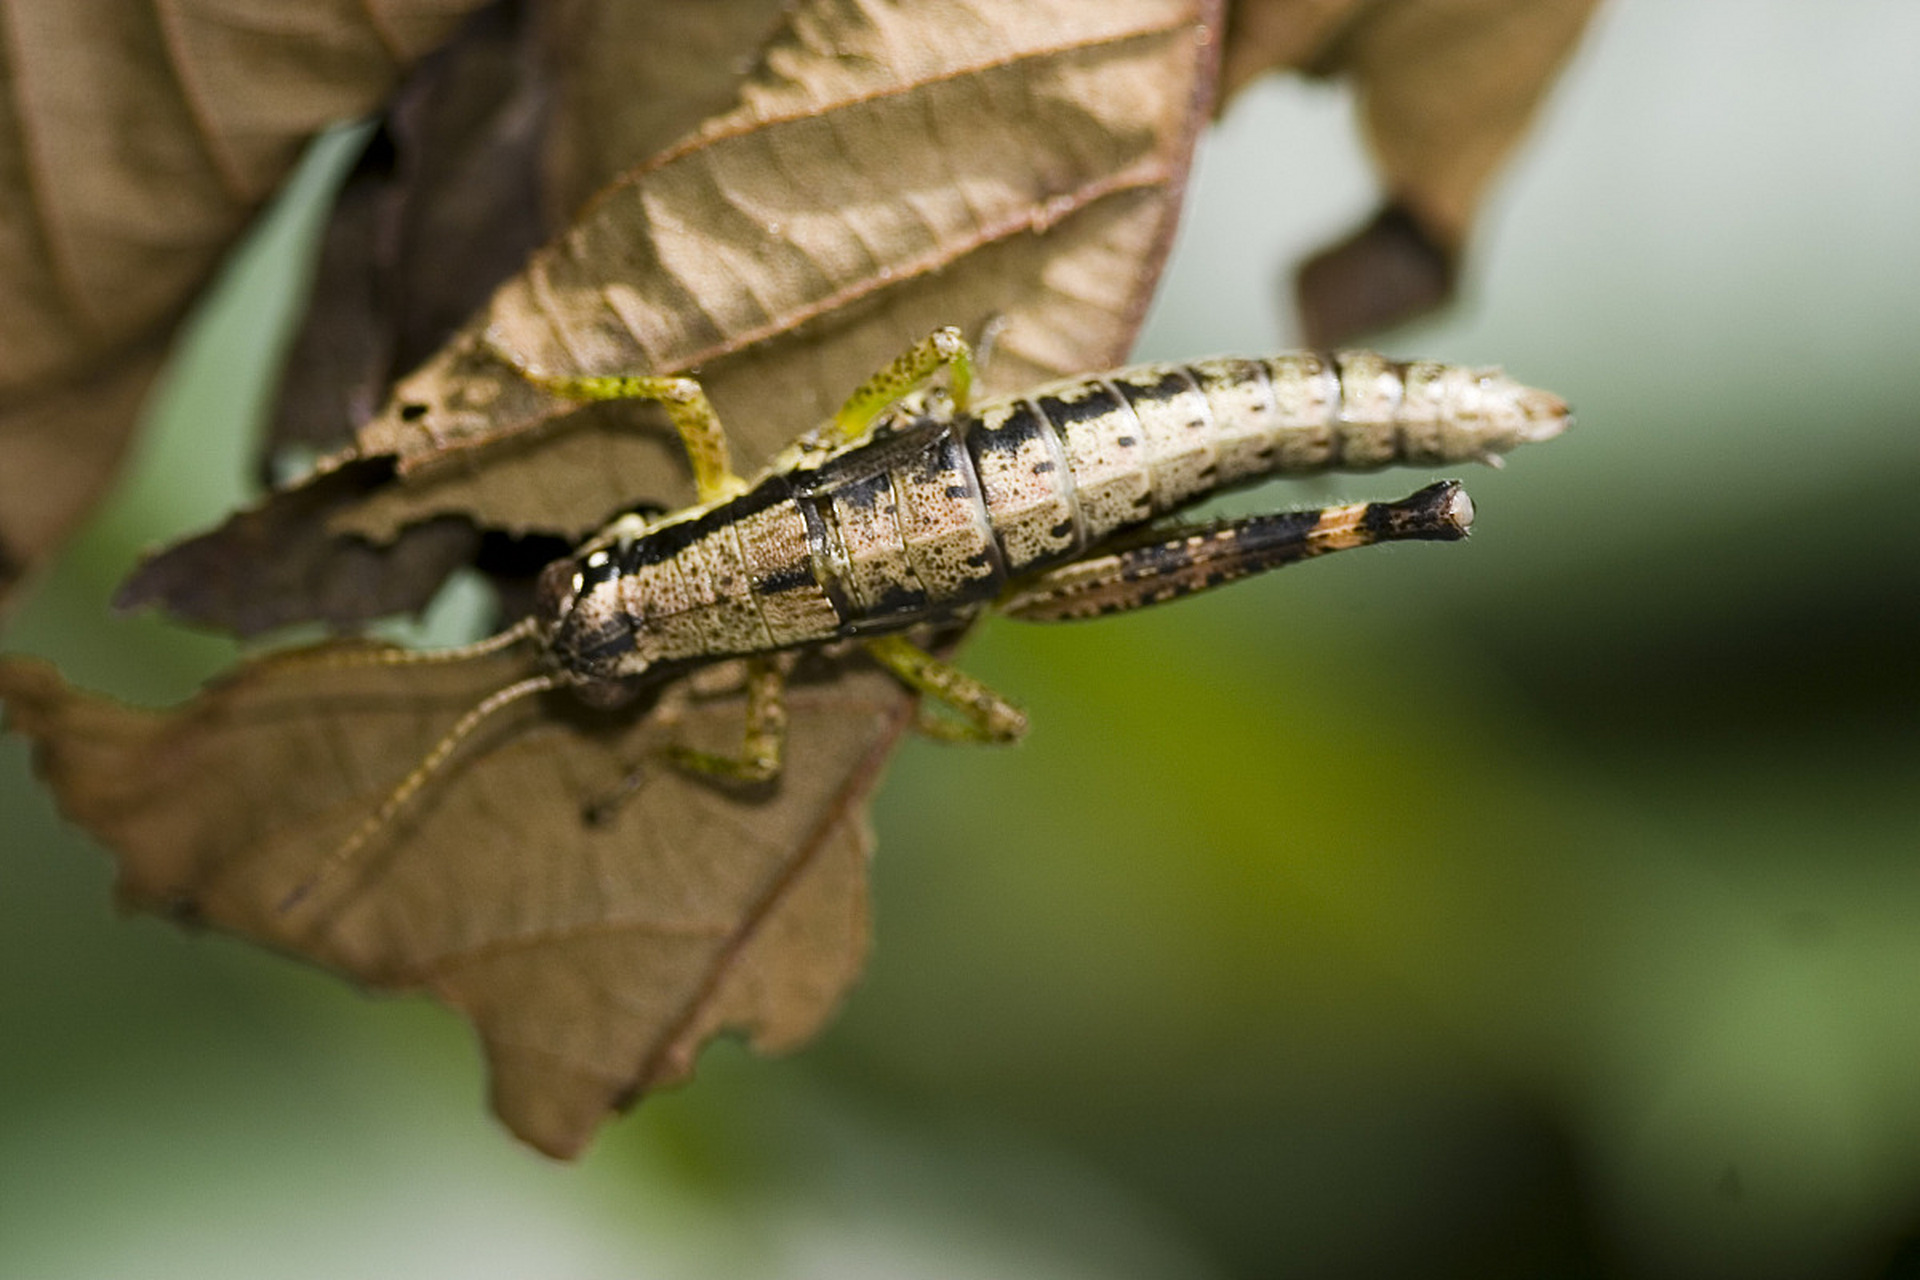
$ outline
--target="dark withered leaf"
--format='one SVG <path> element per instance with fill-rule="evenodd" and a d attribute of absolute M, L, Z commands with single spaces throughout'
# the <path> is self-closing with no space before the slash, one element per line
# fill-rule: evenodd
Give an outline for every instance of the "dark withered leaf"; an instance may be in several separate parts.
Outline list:
<path fill-rule="evenodd" d="M 297 449 L 324 453 L 339 450 L 351 437 L 352 429 L 376 413 L 391 377 L 394 334 L 373 274 L 356 269 L 376 255 L 392 216 L 393 197 L 380 175 L 393 157 L 385 131 L 375 134 L 336 196 L 319 251 L 314 285 L 281 371 L 273 414 L 261 445 L 260 476 L 267 483 L 282 460 L 298 463 L 290 451 Z"/>
<path fill-rule="evenodd" d="M 1487 185 L 1520 137 L 1587 24 L 1597 0 L 1293 0 L 1235 0 L 1222 76 L 1226 97 L 1268 70 L 1289 69 L 1350 80 L 1359 99 L 1361 116 L 1387 198 L 1388 214 L 1312 263 L 1314 278 L 1300 280 L 1297 291 L 1307 330 L 1331 344 L 1406 320 L 1445 301 Z M 1366 291 L 1359 304 L 1331 284 L 1328 256 L 1346 273 L 1340 280 Z"/>
<path fill-rule="evenodd" d="M 270 458 L 289 445 L 338 450 L 378 410 L 390 381 L 437 349 L 550 232 L 540 196 L 553 80 L 537 58 L 525 4 L 496 3 L 467 24 L 456 39 L 421 62 L 401 84 L 339 192 L 328 221 L 306 311 L 286 359 L 266 450 Z"/>
<path fill-rule="evenodd" d="M 378 459 L 351 463 L 321 475 L 281 498 L 236 512 L 214 530 L 176 544 L 144 561 L 122 584 L 113 601 L 118 609 L 131 610 L 162 603 L 179 619 L 217 625 L 245 638 L 304 621 L 310 612 L 285 608 L 289 600 L 311 600 L 337 625 L 351 627 L 412 609 L 454 570 L 474 561 L 482 537 L 473 524 L 448 515 L 420 524 L 406 538 L 383 544 L 328 533 L 328 515 L 361 499 L 391 479 L 391 464 Z"/>
<path fill-rule="evenodd" d="M 1457 266 L 1454 251 L 1430 239 L 1405 211 L 1396 206 L 1383 209 L 1375 219 L 1346 240 L 1320 251 L 1298 267 L 1295 285 L 1308 346 L 1336 348 L 1363 334 L 1386 328 L 1442 307 L 1452 296 Z"/>
<path fill-rule="evenodd" d="M 117 852 L 120 896 L 129 906 L 220 929 L 315 960 L 373 989 L 426 990 L 473 1021 L 489 1059 L 494 1108 L 518 1136 L 555 1157 L 574 1156 L 606 1117 L 652 1090 L 686 1078 L 699 1046 L 720 1030 L 742 1031 L 762 1051 L 786 1050 L 810 1036 L 858 974 L 867 942 L 865 798 L 909 712 L 893 681 L 858 658 L 796 683 L 788 769 L 776 784 L 738 791 L 695 779 L 651 757 L 667 741 L 723 749 L 740 735 L 743 710 L 735 695 L 676 686 L 649 713 L 587 713 L 562 694 L 512 705 L 485 724 L 359 859 L 289 910 L 282 905 L 470 704 L 533 669 L 525 660 L 504 657 L 435 667 L 324 667 L 270 659 L 245 666 L 174 711 L 142 711 L 73 689 L 41 661 L 0 658 L 0 692 L 11 728 L 34 740 L 36 763 L 67 816 Z M 609 813 L 587 814 L 595 801 L 615 796 L 637 768 L 639 788 Z"/>

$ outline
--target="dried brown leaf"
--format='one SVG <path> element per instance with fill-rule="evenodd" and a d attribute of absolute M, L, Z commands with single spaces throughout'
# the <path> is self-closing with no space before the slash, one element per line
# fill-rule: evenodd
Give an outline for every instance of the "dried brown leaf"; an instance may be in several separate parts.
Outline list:
<path fill-rule="evenodd" d="M 796 685 L 788 768 L 775 785 L 734 791 L 696 780 L 649 757 L 670 740 L 721 748 L 742 731 L 739 699 L 677 686 L 650 713 L 590 714 L 562 694 L 510 707 L 488 722 L 356 863 L 287 911 L 281 905 L 469 704 L 532 669 L 526 659 L 498 658 L 437 667 L 305 667 L 271 659 L 246 666 L 173 712 L 141 711 L 72 689 L 40 661 L 0 659 L 0 691 L 11 727 L 35 740 L 37 765 L 69 817 L 117 852 L 121 898 L 131 906 L 213 926 L 316 961 L 374 989 L 427 991 L 474 1022 L 490 1062 L 494 1108 L 517 1135 L 555 1157 L 574 1156 L 608 1114 L 690 1074 L 697 1048 L 720 1030 L 744 1031 L 763 1052 L 792 1048 L 815 1031 L 859 972 L 867 940 L 865 799 L 907 714 L 895 683 L 863 662 Z M 639 768 L 639 790 L 598 824 L 584 813 Z"/>
<path fill-rule="evenodd" d="M 1457 248 L 1464 243 L 1486 184 L 1524 130 L 1543 96 L 1576 44 L 1598 0 L 1449 0 L 1445 3 L 1401 3 L 1380 5 L 1345 35 L 1332 53 L 1333 69 L 1356 80 L 1369 140 L 1392 198 L 1433 238 Z"/>
<path fill-rule="evenodd" d="M 357 2 L 290 6 L 268 1 L 158 6 L 126 0 L 75 0 L 69 3 L 12 3 L 0 8 L 0 406 L 0 451 L 33 459 L 70 449 L 73 459 L 44 471 L 10 466 L 0 471 L 0 560 L 24 567 L 75 521 L 100 488 L 128 432 L 157 350 L 257 207 L 271 194 L 316 129 L 365 111 L 387 93 L 404 66 L 443 38 L 479 0 L 400 0 L 371 11 Z"/>
<path fill-rule="evenodd" d="M 737 110 L 706 125 L 697 137 L 604 192 L 570 231 L 497 294 L 484 319 L 397 388 L 390 410 L 361 433 L 360 452 L 395 455 L 403 472 L 445 464 L 448 453 L 522 433 L 574 408 L 534 390 L 494 350 L 549 371 L 624 372 L 697 369 L 749 467 L 831 412 L 839 397 L 915 338 L 946 322 L 978 330 L 996 316 L 1004 322 L 987 380 L 1010 386 L 1118 360 L 1145 305 L 1175 210 L 1207 77 L 1196 5 L 1153 0 L 1090 6 L 990 0 L 950 0 L 909 10 L 882 5 L 800 5 Z M 537 442 L 515 456 L 510 483 L 476 467 L 454 487 L 372 513 L 356 530 L 377 537 L 450 505 L 507 529 L 579 530 L 636 495 L 679 504 L 687 491 L 661 493 L 649 449 L 640 468 L 623 465 L 623 441 L 604 442 L 601 499 L 579 492 L 575 460 L 549 474 Z"/>
<path fill-rule="evenodd" d="M 1444 306 L 1453 294 L 1457 272 L 1456 253 L 1432 240 L 1404 210 L 1390 205 L 1353 235 L 1314 254 L 1297 268 L 1295 276 L 1306 343 L 1315 347 L 1339 347 L 1359 335 L 1379 330 Z"/>
<path fill-rule="evenodd" d="M 652 414 L 607 405 L 584 411 L 537 391 L 493 349 L 551 369 L 699 372 L 735 441 L 737 465 L 750 469 L 828 412 L 867 375 L 935 326 L 1004 323 L 985 382 L 1006 387 L 1119 361 L 1131 342 L 1168 244 L 1193 140 L 1210 98 L 1214 6 L 1201 0 L 1134 0 L 1103 6 L 999 0 L 946 0 L 909 7 L 816 1 L 790 7 L 735 92 L 736 107 L 596 198 L 575 226 L 498 293 L 487 312 L 398 388 L 385 413 L 360 433 L 359 456 L 396 458 L 402 480 L 335 514 L 330 530 L 385 543 L 435 516 L 456 515 L 490 528 L 577 537 L 636 500 L 677 507 L 692 497 L 677 447 Z M 216 535 L 194 551 L 206 573 L 247 576 L 249 566 Z M 281 614 L 325 616 L 313 601 L 294 601 Z M 191 601 L 167 600 L 171 609 L 213 621 Z"/>
<path fill-rule="evenodd" d="M 354 428 L 371 417 L 385 397 L 400 322 L 375 273 L 393 216 L 393 197 L 381 173 L 384 142 L 377 135 L 337 193 L 319 249 L 316 270 L 303 318 L 290 343 L 280 375 L 275 406 L 261 449 L 263 479 L 283 458 L 298 462 L 298 451 L 333 453 L 350 440 Z"/>
<path fill-rule="evenodd" d="M 1302 276 L 1297 285 L 1307 327 L 1319 341 L 1340 344 L 1364 331 L 1404 321 L 1446 299 L 1451 287 L 1433 297 L 1436 276 L 1449 284 L 1488 183 L 1519 138 L 1588 22 L 1598 0 L 1385 0 L 1363 5 L 1351 0 L 1235 0 L 1222 86 L 1229 96 L 1265 70 L 1287 68 L 1351 80 L 1389 205 L 1374 225 L 1323 256 L 1338 254 L 1340 271 L 1321 269 Z M 1381 227 L 1401 219 L 1433 253 L 1408 254 L 1409 239 Z M 1356 308 L 1347 289 L 1365 289 L 1371 303 Z"/>

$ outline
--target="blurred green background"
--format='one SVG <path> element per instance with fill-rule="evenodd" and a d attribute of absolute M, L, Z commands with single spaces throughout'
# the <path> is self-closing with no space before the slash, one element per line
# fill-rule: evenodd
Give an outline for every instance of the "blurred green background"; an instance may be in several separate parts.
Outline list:
<path fill-rule="evenodd" d="M 571 1169 L 518 1149 L 482 1111 L 479 1059 L 455 1019 L 423 1001 L 369 1001 L 333 979 L 231 942 L 110 915 L 108 860 L 60 825 L 15 739 L 0 741 L 0 1274 L 10 1277 L 1789 1276 L 1920 1275 L 1920 519 L 1920 213 L 1920 7 L 1900 0 L 1618 0 L 1607 8 L 1484 218 L 1466 298 L 1445 320 L 1380 339 L 1389 350 L 1504 365 L 1575 402 L 1577 432 L 1468 479 L 1481 516 L 1470 544 L 1381 548 L 1099 625 L 983 628 L 966 663 L 1029 707 L 1036 730 L 1012 752 L 906 746 L 878 800 L 877 941 L 866 980 L 813 1049 L 772 1064 L 721 1045 L 690 1089 L 649 1101 Z M 244 447 L 338 143 L 313 168 L 200 322 L 119 491 L 9 626 L 6 647 L 56 656 L 73 679 L 139 699 L 183 697 L 231 651 L 148 619 L 110 619 L 104 602 L 141 547 L 208 524 L 243 495 Z M 1366 215 L 1375 200 L 1341 91 L 1280 83 L 1249 93 L 1210 140 L 1143 356 L 1263 349 L 1293 342 L 1275 286 L 1286 264 Z M 1236 497 L 1238 510 L 1410 491 L 1428 477 L 1396 474 Z"/>

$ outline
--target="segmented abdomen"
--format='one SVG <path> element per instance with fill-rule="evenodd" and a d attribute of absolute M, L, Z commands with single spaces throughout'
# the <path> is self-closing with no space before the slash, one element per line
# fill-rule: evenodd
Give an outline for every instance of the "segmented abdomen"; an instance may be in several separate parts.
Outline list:
<path fill-rule="evenodd" d="M 1260 359 L 1224 357 L 1183 364 L 1141 365 L 1093 379 L 1065 382 L 980 408 L 966 438 L 1006 571 L 1014 574 L 1066 560 L 1121 529 L 1167 514 L 1221 489 L 1272 476 L 1370 470 L 1396 463 L 1429 466 L 1495 459 L 1518 444 L 1550 437 L 1566 428 L 1566 405 L 1555 396 L 1522 386 L 1502 373 L 1427 362 L 1395 363 L 1370 352 L 1298 353 Z"/>
<path fill-rule="evenodd" d="M 1521 386 L 1500 373 L 1422 362 L 1401 365 L 1367 351 L 1137 366 L 1094 378 L 1064 382 L 983 406 L 947 426 L 924 420 L 891 439 L 848 450 L 794 481 L 813 530 L 813 575 L 823 584 L 846 633 L 886 629 L 995 599 L 1013 576 L 1066 562 L 1120 530 L 1164 516 L 1223 488 L 1272 476 L 1489 460 L 1525 441 L 1544 438 L 1565 428 L 1565 403 Z"/>
<path fill-rule="evenodd" d="M 997 598 L 1013 577 L 1072 560 L 1099 541 L 1230 487 L 1270 476 L 1491 460 L 1520 443 L 1556 435 L 1567 424 L 1565 403 L 1497 373 L 1429 363 L 1396 364 L 1366 351 L 1140 366 L 1047 387 L 952 418 L 926 417 L 807 465 L 771 472 L 742 497 L 660 525 L 637 539 L 594 552 L 578 564 L 578 601 L 549 644 L 564 664 L 600 680 L 638 673 L 657 663 L 777 649 L 890 630 L 964 613 Z"/>

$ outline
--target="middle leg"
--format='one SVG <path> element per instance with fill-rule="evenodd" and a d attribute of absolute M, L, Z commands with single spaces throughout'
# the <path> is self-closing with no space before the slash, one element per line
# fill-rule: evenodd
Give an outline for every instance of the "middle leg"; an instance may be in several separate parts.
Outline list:
<path fill-rule="evenodd" d="M 957 718 L 946 718 L 928 714 L 924 707 L 915 727 L 925 735 L 948 741 L 1010 743 L 1025 735 L 1028 723 L 1025 715 L 1017 706 L 977 679 L 925 652 L 901 635 L 887 635 L 866 641 L 867 652 L 906 684 L 954 712 Z"/>
<path fill-rule="evenodd" d="M 723 426 L 699 382 L 692 377 L 653 375 L 559 375 L 519 365 L 520 374 L 536 385 L 562 398 L 587 402 L 625 400 L 657 403 L 662 407 L 686 451 L 693 472 L 698 500 L 705 503 L 734 496 L 745 491 L 746 483 L 732 468 L 730 449 Z"/>

